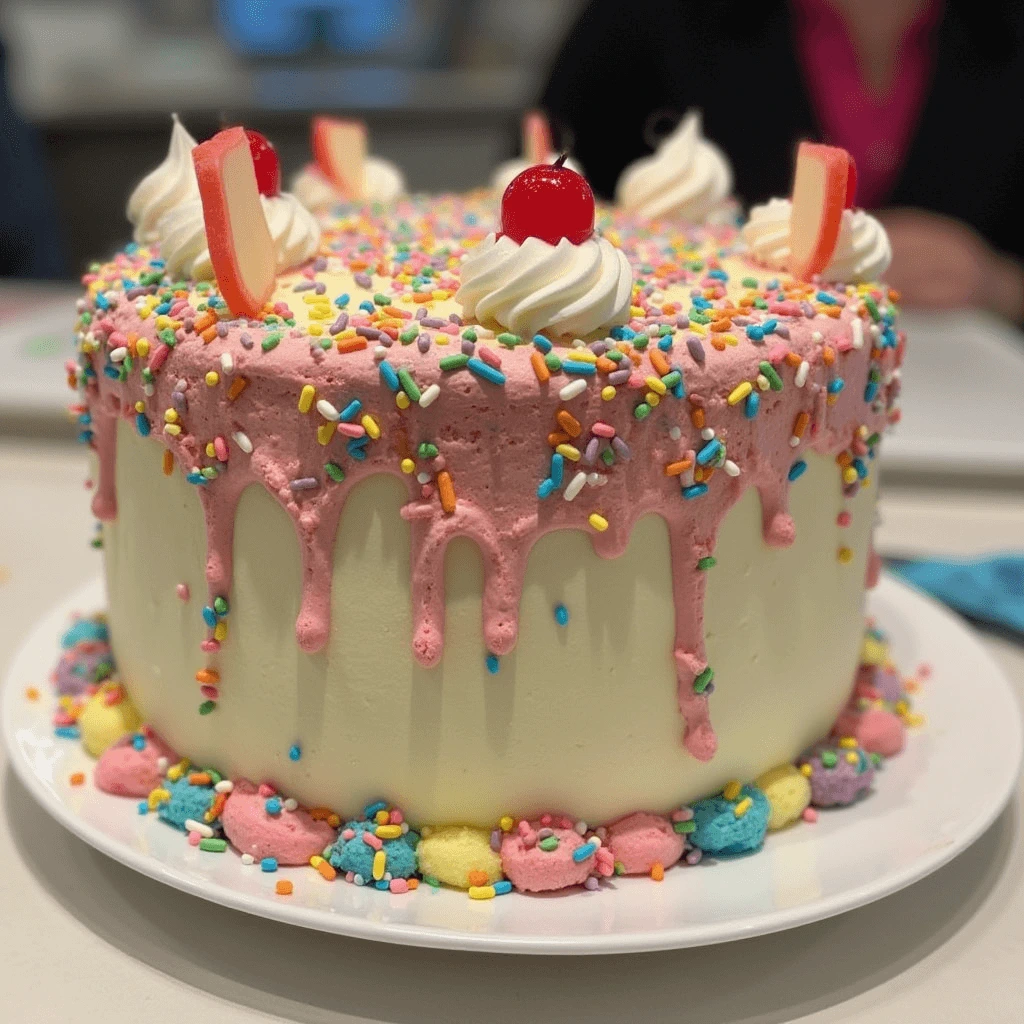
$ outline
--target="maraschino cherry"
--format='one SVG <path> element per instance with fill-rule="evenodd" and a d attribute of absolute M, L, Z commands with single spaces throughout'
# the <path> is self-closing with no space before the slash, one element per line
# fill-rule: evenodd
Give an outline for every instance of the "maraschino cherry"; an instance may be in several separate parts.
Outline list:
<path fill-rule="evenodd" d="M 567 155 L 562 155 L 554 164 L 541 164 L 529 167 L 512 180 L 503 194 L 501 209 L 501 233 L 521 245 L 529 237 L 535 237 L 555 246 L 563 237 L 574 244 L 581 244 L 591 237 L 594 227 L 595 202 L 591 187 L 583 176 L 563 165 Z"/>
<path fill-rule="evenodd" d="M 257 184 L 260 194 L 267 197 L 280 195 L 281 177 L 280 162 L 275 149 L 265 136 L 253 129 L 245 129 L 255 170 Z"/>

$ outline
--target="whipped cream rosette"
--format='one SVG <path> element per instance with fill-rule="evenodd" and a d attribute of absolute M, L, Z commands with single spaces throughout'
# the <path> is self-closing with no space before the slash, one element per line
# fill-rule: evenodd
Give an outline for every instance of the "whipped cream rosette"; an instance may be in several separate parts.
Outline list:
<path fill-rule="evenodd" d="M 892 251 L 886 231 L 878 220 L 862 209 L 847 209 L 842 212 L 838 238 L 832 255 L 820 276 L 824 281 L 858 283 L 879 280 L 891 263 Z M 788 199 L 776 198 L 751 209 L 749 219 L 742 229 L 742 236 L 756 261 L 777 270 L 790 271 L 790 241 L 792 202 Z"/>
<path fill-rule="evenodd" d="M 616 201 L 620 207 L 645 219 L 673 217 L 695 222 L 721 217 L 728 219 L 728 205 L 733 179 L 731 167 L 724 153 L 702 135 L 700 114 L 691 110 L 673 131 L 659 145 L 655 153 L 631 163 L 621 174 L 616 189 Z"/>
<path fill-rule="evenodd" d="M 292 180 L 292 190 L 304 207 L 318 215 L 326 215 L 338 202 L 392 204 L 407 191 L 403 173 L 393 162 L 367 154 L 367 132 L 365 124 L 359 121 L 340 119 L 320 115 L 311 121 L 311 146 L 315 161 L 304 166 Z"/>
<path fill-rule="evenodd" d="M 502 203 L 502 232 L 490 235 L 466 257 L 461 270 L 461 286 L 456 297 L 467 315 L 526 337 L 545 331 L 554 336 L 569 335 L 580 337 L 628 322 L 633 281 L 631 268 L 623 252 L 594 232 L 594 197 L 585 179 L 560 161 L 531 167 L 516 177 L 505 192 Z"/>
<path fill-rule="evenodd" d="M 206 281 L 214 277 L 203 210 L 192 155 L 197 144 L 175 115 L 168 155 L 162 164 L 147 175 L 134 190 L 128 204 L 128 217 L 135 227 L 136 240 L 159 244 L 161 255 L 171 276 Z M 255 142 L 256 133 L 249 133 L 251 145 L 258 147 L 265 165 L 260 202 L 273 243 L 276 269 L 280 272 L 299 265 L 312 256 L 319 247 L 321 232 L 315 217 L 292 194 L 279 192 L 280 172 L 273 149 L 261 137 Z"/>

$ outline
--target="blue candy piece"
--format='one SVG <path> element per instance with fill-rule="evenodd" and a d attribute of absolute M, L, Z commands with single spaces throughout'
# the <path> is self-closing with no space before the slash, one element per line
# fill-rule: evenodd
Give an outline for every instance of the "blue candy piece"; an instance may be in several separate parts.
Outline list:
<path fill-rule="evenodd" d="M 367 831 L 372 833 L 376 827 L 375 821 L 349 821 L 343 826 L 338 838 L 327 853 L 327 859 L 336 870 L 360 875 L 367 881 L 372 879 L 375 850 L 362 840 L 362 834 Z M 411 830 L 399 838 L 382 840 L 382 848 L 386 854 L 386 870 L 393 878 L 409 878 L 416 872 L 417 864 L 415 849 L 419 839 L 419 835 Z M 341 834 L 350 829 L 356 833 L 350 840 L 343 839 Z"/>
<path fill-rule="evenodd" d="M 743 785 L 736 801 L 730 801 L 720 794 L 696 802 L 693 806 L 695 829 L 689 837 L 693 845 L 710 854 L 740 854 L 758 850 L 763 844 L 771 809 L 767 797 L 755 785 Z M 736 818 L 734 807 L 746 797 L 750 797 L 752 802 L 746 813 Z"/>
<path fill-rule="evenodd" d="M 189 783 L 187 774 L 175 782 L 166 782 L 165 787 L 171 792 L 171 798 L 159 805 L 158 812 L 160 819 L 184 832 L 186 820 L 203 821 L 205 814 L 209 809 L 215 797 L 214 788 L 204 785 L 193 785 Z"/>
<path fill-rule="evenodd" d="M 61 646 L 66 649 L 72 647 L 81 642 L 94 642 L 98 641 L 107 642 L 109 638 L 107 624 L 92 618 L 83 618 L 76 621 L 63 635 L 61 639 Z"/>

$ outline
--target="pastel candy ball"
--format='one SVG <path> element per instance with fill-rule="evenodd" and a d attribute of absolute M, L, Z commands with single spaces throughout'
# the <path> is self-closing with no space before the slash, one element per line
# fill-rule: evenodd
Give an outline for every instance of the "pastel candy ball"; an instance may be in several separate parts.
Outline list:
<path fill-rule="evenodd" d="M 886 663 L 889 657 L 889 651 L 888 644 L 868 632 L 863 641 L 860 660 L 862 665 L 880 666 Z"/>
<path fill-rule="evenodd" d="M 502 878 L 501 857 L 490 847 L 490 832 L 484 829 L 463 825 L 446 825 L 433 828 L 421 838 L 417 850 L 420 871 L 424 876 L 436 879 L 446 885 L 461 889 L 468 889 L 471 884 L 469 878 L 471 872 L 484 872 L 487 885 Z"/>
<path fill-rule="evenodd" d="M 802 762 L 810 766 L 811 802 L 813 806 L 819 808 L 848 805 L 869 789 L 874 778 L 875 768 L 870 756 L 862 748 L 849 748 L 818 745 Z"/>
<path fill-rule="evenodd" d="M 894 704 L 903 698 L 903 687 L 900 675 L 889 665 L 867 665 L 860 668 L 857 678 L 855 692 L 858 697 L 863 697 L 871 700 L 880 699 Z"/>
<path fill-rule="evenodd" d="M 53 675 L 53 682 L 58 694 L 76 696 L 81 694 L 92 684 L 101 682 L 109 676 L 113 669 L 113 659 L 109 645 L 102 641 L 83 641 L 62 654 Z"/>
<path fill-rule="evenodd" d="M 671 821 L 662 816 L 645 812 L 636 812 L 618 820 L 608 827 L 607 845 L 625 874 L 649 874 L 656 863 L 666 869 L 678 861 L 685 849 L 685 836 L 675 832 Z"/>
<path fill-rule="evenodd" d="M 289 810 L 285 807 L 277 814 L 270 814 L 266 808 L 266 798 L 260 795 L 257 786 L 247 779 L 236 780 L 221 813 L 221 822 L 225 835 L 240 853 L 250 853 L 257 861 L 273 857 L 281 866 L 307 864 L 313 855 L 318 855 L 336 839 L 335 830 L 324 820 L 317 821 L 304 809 Z"/>
<path fill-rule="evenodd" d="M 213 802 L 215 795 L 213 788 L 207 785 L 194 785 L 189 782 L 187 774 L 175 782 L 166 781 L 162 784 L 171 794 L 170 799 L 160 804 L 158 810 L 159 818 L 184 832 L 186 820 L 204 821 L 204 816 Z"/>
<path fill-rule="evenodd" d="M 327 858 L 332 866 L 339 871 L 359 875 L 368 882 L 372 880 L 375 849 L 361 838 L 364 832 L 374 833 L 376 823 L 364 820 L 347 822 L 341 829 Z M 417 865 L 416 847 L 419 836 L 410 830 L 399 838 L 382 840 L 382 848 L 386 855 L 385 872 L 396 878 L 408 878 L 416 873 Z M 349 829 L 356 833 L 350 838 L 343 838 Z"/>
<path fill-rule="evenodd" d="M 776 767 L 764 773 L 755 780 L 757 786 L 764 794 L 770 806 L 770 812 L 767 825 L 768 831 L 776 831 L 799 819 L 805 809 L 809 806 L 811 799 L 811 789 L 810 780 L 793 765 L 788 763 Z"/>
<path fill-rule="evenodd" d="M 108 704 L 107 688 L 102 688 L 88 700 L 78 720 L 82 742 L 87 752 L 95 758 L 100 757 L 105 750 L 124 736 L 137 730 L 141 723 L 141 717 L 128 697 L 124 695 L 117 703 Z"/>
<path fill-rule="evenodd" d="M 97 616 L 78 618 L 63 634 L 60 641 L 62 648 L 67 649 L 84 642 L 96 642 L 107 643 L 109 639 L 109 631 L 104 615 L 95 615 Z"/>
<path fill-rule="evenodd" d="M 163 777 L 158 765 L 160 758 L 166 758 L 168 763 L 175 763 L 179 758 L 163 741 L 154 735 L 144 737 L 137 733 L 128 733 L 107 748 L 100 757 L 93 775 L 96 786 L 102 791 L 120 796 L 145 797 L 153 790 L 163 785 Z M 141 739 L 142 750 L 133 745 L 136 738 Z"/>
<path fill-rule="evenodd" d="M 501 847 L 501 863 L 505 875 L 519 891 L 530 892 L 554 891 L 584 883 L 594 868 L 594 857 L 576 863 L 571 853 L 585 842 L 572 828 L 554 827 L 551 834 L 559 841 L 554 849 L 543 849 L 538 841 L 531 846 L 517 829 L 503 836 Z M 537 822 L 530 822 L 533 835 L 543 826 Z"/>
<path fill-rule="evenodd" d="M 881 707 L 869 707 L 863 710 L 849 709 L 841 714 L 832 732 L 838 736 L 850 736 L 856 739 L 859 746 L 868 753 L 874 753 L 886 757 L 893 757 L 902 750 L 905 742 L 905 726 L 898 714 Z"/>
<path fill-rule="evenodd" d="M 693 845 L 708 853 L 729 855 L 751 852 L 760 848 L 764 839 L 771 810 L 768 799 L 760 789 L 752 784 L 742 786 L 736 800 L 728 800 L 721 794 L 696 802 L 693 806 L 696 827 L 690 838 Z M 751 802 L 746 812 L 737 817 L 735 810 L 748 796 Z"/>

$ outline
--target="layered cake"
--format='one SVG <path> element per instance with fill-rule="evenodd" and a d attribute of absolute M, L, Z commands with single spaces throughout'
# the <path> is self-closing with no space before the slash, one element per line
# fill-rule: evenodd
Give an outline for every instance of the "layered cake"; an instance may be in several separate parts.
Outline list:
<path fill-rule="evenodd" d="M 856 170 L 843 150 L 802 146 L 792 196 L 754 210 L 742 229 L 688 218 L 666 161 L 698 144 L 689 120 L 668 149 L 626 176 L 620 205 L 596 208 L 586 180 L 559 159 L 519 170 L 502 196 L 366 199 L 365 144 L 347 127 L 325 133 L 317 171 L 336 191 L 313 215 L 281 188 L 275 153 L 261 136 L 231 128 L 199 146 L 176 121 L 168 159 L 139 185 L 128 207 L 137 240 L 85 276 L 72 381 L 80 390 L 82 432 L 96 454 L 94 511 L 102 527 L 110 615 L 89 638 L 107 673 L 64 701 L 62 727 L 83 730 L 81 710 L 98 703 L 107 729 L 96 782 L 132 796 L 212 851 L 230 843 L 249 860 L 312 864 L 322 874 L 404 891 L 420 875 L 488 895 L 588 885 L 616 870 L 657 876 L 676 861 L 757 849 L 767 830 L 802 816 L 816 788 L 834 805 L 868 788 L 875 761 L 899 750 L 909 705 L 877 634 L 864 639 L 864 594 L 879 568 L 871 547 L 878 438 L 894 419 L 903 347 L 892 294 L 880 281 L 890 254 L 882 225 L 853 206 Z M 702 148 L 715 174 L 698 196 L 701 218 L 723 205 L 723 160 Z M 830 786 L 830 763 L 853 780 Z M 897 679 L 883 700 L 875 676 Z"/>

